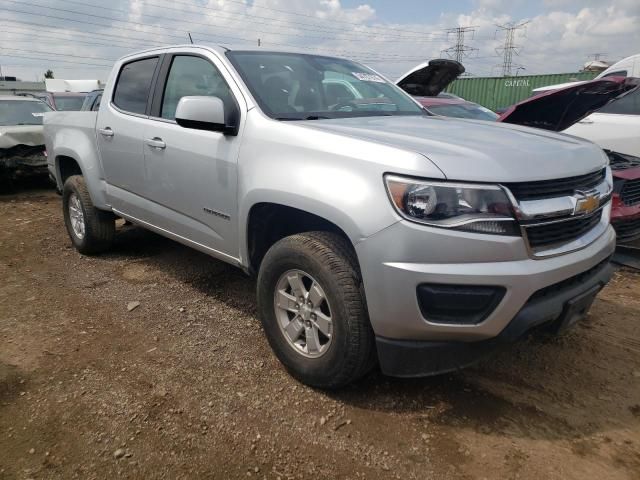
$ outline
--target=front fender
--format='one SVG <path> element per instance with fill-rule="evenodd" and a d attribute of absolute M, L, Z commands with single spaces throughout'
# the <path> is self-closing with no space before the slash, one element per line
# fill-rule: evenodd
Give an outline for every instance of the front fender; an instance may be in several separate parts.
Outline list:
<path fill-rule="evenodd" d="M 248 262 L 248 225 L 250 209 L 258 203 L 270 203 L 295 208 L 318 216 L 340 228 L 354 245 L 400 220 L 389 200 L 383 178 L 386 172 L 420 171 L 431 178 L 438 178 L 443 174 L 421 155 L 382 144 L 315 130 L 288 122 L 280 122 L 265 118 L 260 112 L 251 111 L 248 116 L 239 160 L 238 219 L 241 262 Z"/>
<path fill-rule="evenodd" d="M 374 170 L 352 168 L 352 163 L 343 158 L 332 162 L 328 156 L 317 162 L 311 160 L 310 156 L 311 152 L 306 152 L 305 161 L 301 161 L 300 157 L 283 155 L 276 159 L 263 155 L 255 161 L 241 162 L 238 225 L 239 225 L 240 257 L 244 263 L 248 258 L 248 239 L 249 217 L 252 207 L 263 202 L 294 208 L 317 216 L 339 227 L 355 245 L 367 237 L 400 220 L 389 203 L 381 173 Z"/>

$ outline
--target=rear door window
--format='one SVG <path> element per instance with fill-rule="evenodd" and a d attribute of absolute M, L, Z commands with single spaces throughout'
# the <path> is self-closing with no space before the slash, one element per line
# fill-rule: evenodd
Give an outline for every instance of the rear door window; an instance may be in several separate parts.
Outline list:
<path fill-rule="evenodd" d="M 113 103 L 119 108 L 125 111 L 138 114 L 145 114 L 147 103 L 151 88 L 155 69 L 158 62 L 158 57 L 152 57 L 127 63 L 122 67 L 117 81 L 113 98 Z"/>

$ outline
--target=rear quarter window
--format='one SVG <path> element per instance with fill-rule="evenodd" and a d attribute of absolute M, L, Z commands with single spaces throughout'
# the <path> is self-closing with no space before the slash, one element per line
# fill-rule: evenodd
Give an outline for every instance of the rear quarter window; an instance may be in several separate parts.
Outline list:
<path fill-rule="evenodd" d="M 145 114 L 147 103 L 151 88 L 153 77 L 158 61 L 158 57 L 152 57 L 130 62 L 123 65 L 118 77 L 113 97 L 113 103 L 119 108 L 125 111 L 138 114 Z"/>

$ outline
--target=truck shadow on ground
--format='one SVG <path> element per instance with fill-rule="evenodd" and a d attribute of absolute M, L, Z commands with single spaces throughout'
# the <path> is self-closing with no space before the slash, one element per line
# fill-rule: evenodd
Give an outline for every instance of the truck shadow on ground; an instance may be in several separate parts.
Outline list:
<path fill-rule="evenodd" d="M 256 316 L 255 279 L 248 276 L 240 269 L 213 258 L 205 254 L 144 229 L 134 226 L 119 227 L 114 250 L 103 257 L 107 258 L 124 259 L 133 261 L 142 260 L 151 267 L 165 273 L 174 279 L 198 290 L 208 297 L 221 302 L 248 315 Z"/>
<path fill-rule="evenodd" d="M 376 370 L 354 385 L 337 392 L 317 392 L 360 411 L 372 411 L 388 414 L 412 415 L 419 422 L 473 430 L 483 434 L 551 439 L 571 439 L 620 426 L 629 421 L 629 407 L 621 409 L 613 408 L 591 418 L 583 418 L 579 410 L 585 408 L 580 395 L 592 395 L 601 388 L 602 378 L 593 374 L 593 362 L 580 362 L 580 357 L 590 352 L 584 350 L 589 330 L 588 325 L 560 339 L 534 337 L 489 356 L 477 365 L 461 372 L 434 377 L 413 379 L 397 379 L 386 377 Z M 206 296 L 256 318 L 255 281 L 240 270 L 192 249 L 139 228 L 127 226 L 118 233 L 115 250 L 103 258 L 143 262 L 151 267 L 193 287 Z M 567 385 L 568 376 L 583 379 L 572 387 Z M 621 315 L 633 315 L 638 312 L 629 310 Z"/>

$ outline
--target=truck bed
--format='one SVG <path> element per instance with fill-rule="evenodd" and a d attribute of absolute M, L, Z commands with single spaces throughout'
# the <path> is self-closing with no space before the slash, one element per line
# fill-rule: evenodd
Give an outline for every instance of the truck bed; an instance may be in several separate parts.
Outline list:
<path fill-rule="evenodd" d="M 50 172 L 55 175 L 55 161 L 60 156 L 70 156 L 69 146 L 73 147 L 75 151 L 80 151 L 88 158 L 98 159 L 96 139 L 96 131 L 97 111 L 56 111 L 45 113 L 43 123 L 48 166 Z M 100 167 L 100 178 L 104 177 Z"/>

